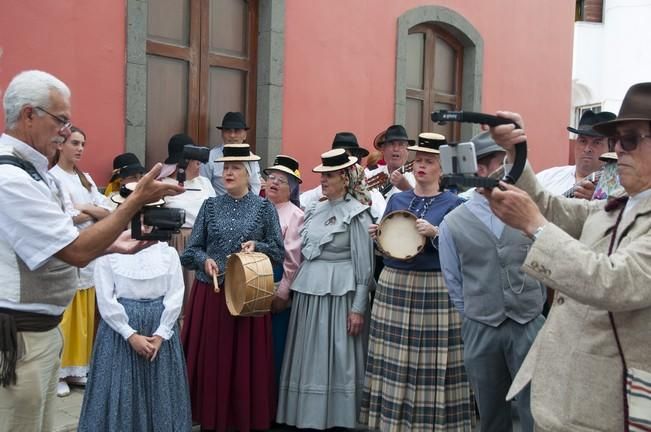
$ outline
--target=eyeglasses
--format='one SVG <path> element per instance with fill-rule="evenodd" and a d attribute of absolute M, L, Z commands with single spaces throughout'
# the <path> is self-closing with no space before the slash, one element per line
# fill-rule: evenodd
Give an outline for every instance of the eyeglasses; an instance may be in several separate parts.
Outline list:
<path fill-rule="evenodd" d="M 398 140 L 393 140 L 391 141 L 386 141 L 383 145 L 387 146 L 388 147 L 398 147 L 403 148 L 408 146 L 409 145 L 408 141 Z"/>
<path fill-rule="evenodd" d="M 614 149 L 617 142 L 619 142 L 621 146 L 624 151 L 631 151 L 635 150 L 642 139 L 651 137 L 651 135 L 647 134 L 634 134 L 616 135 L 612 136 L 608 138 L 608 143 L 610 148 Z"/>
<path fill-rule="evenodd" d="M 39 106 L 36 106 L 35 109 L 37 109 L 47 114 L 61 124 L 61 130 L 68 129 L 72 128 L 72 124 L 68 119 L 62 118 L 49 112 L 43 108 Z"/>
<path fill-rule="evenodd" d="M 289 183 L 286 179 L 270 174 L 272 175 L 268 175 L 267 178 L 269 182 L 276 182 L 280 184 L 287 184 Z"/>

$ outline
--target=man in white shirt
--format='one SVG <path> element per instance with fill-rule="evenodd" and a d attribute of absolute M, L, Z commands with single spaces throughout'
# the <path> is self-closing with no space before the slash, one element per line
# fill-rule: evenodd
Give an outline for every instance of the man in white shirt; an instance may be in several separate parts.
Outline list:
<path fill-rule="evenodd" d="M 48 172 L 48 163 L 52 161 L 58 145 L 70 135 L 70 91 L 65 84 L 50 74 L 39 71 L 26 71 L 15 76 L 4 93 L 5 134 L 0 135 L 0 234 L 0 413 L 0 430 L 52 430 L 53 405 L 63 339 L 57 327 L 76 290 L 77 267 L 83 267 L 93 259 L 107 252 L 133 253 L 149 243 L 132 240 L 129 232 L 123 230 L 144 204 L 181 192 L 183 188 L 154 181 L 160 169 L 160 163 L 147 174 L 122 207 L 89 228 L 77 231 L 70 216 L 64 212 L 61 191 L 56 181 Z"/>
<path fill-rule="evenodd" d="M 202 164 L 200 172 L 201 176 L 208 178 L 213 186 L 217 196 L 225 195 L 226 191 L 223 182 L 223 162 L 218 163 L 214 162 L 219 158 L 223 157 L 223 146 L 226 144 L 241 144 L 246 143 L 247 133 L 249 128 L 246 124 L 243 114 L 239 112 L 227 112 L 223 118 L 221 126 L 216 126 L 221 132 L 223 143 L 212 148 L 210 152 L 209 162 Z M 251 162 L 254 169 L 250 179 L 251 191 L 258 196 L 262 187 L 261 180 L 260 170 L 258 162 Z"/>
<path fill-rule="evenodd" d="M 603 164 L 599 157 L 608 151 L 607 138 L 591 127 L 600 122 L 609 121 L 615 118 L 615 114 L 607 111 L 596 113 L 588 109 L 580 119 L 578 128 L 567 127 L 568 131 L 578 134 L 574 148 L 575 165 L 549 168 L 538 173 L 537 178 L 543 186 L 553 194 L 587 199 L 591 199 L 598 179 L 591 179 L 587 177 L 600 170 Z"/>
<path fill-rule="evenodd" d="M 398 192 L 408 190 L 413 188 L 415 184 L 415 178 L 411 172 L 401 172 L 401 168 L 407 163 L 409 152 L 407 147 L 414 144 L 415 140 L 410 140 L 405 129 L 402 125 L 393 125 L 386 129 L 384 142 L 378 143 L 377 149 L 383 152 L 383 158 L 386 164 L 381 166 L 367 173 L 367 178 L 370 179 L 383 172 L 389 176 L 387 181 L 386 188 L 380 187 L 380 189 L 387 201 L 394 194 Z"/>

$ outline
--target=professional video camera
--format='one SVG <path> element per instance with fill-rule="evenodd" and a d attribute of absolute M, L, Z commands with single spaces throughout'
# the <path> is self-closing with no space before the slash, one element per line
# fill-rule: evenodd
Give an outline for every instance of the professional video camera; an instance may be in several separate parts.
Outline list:
<path fill-rule="evenodd" d="M 163 199 L 147 205 L 132 218 L 131 223 L 131 234 L 133 239 L 142 240 L 158 240 L 169 241 L 174 233 L 178 233 L 185 222 L 185 210 L 174 208 L 163 208 L 159 206 L 165 203 Z M 119 194 L 111 198 L 114 202 L 121 204 L 135 189 L 137 183 L 133 182 L 122 186 L 120 189 Z M 151 229 L 143 229 L 143 227 L 151 227 Z"/>
<path fill-rule="evenodd" d="M 499 186 L 499 180 L 491 177 L 481 177 L 476 175 L 477 167 L 474 144 L 470 142 L 442 145 L 439 147 L 442 170 L 441 183 L 443 188 L 458 185 L 473 187 L 493 188 Z M 514 124 L 519 128 L 520 126 L 508 119 L 487 114 L 472 112 L 439 110 L 431 113 L 431 118 L 434 123 L 444 124 L 449 121 L 481 124 L 485 124 L 492 127 L 504 124 Z M 521 175 L 526 163 L 527 152 L 526 141 L 515 146 L 516 153 L 515 160 L 511 169 L 501 180 L 507 183 L 514 184 Z"/>
<path fill-rule="evenodd" d="M 184 146 L 183 153 L 183 157 L 177 165 L 177 173 L 176 178 L 180 186 L 182 186 L 186 180 L 186 169 L 190 160 L 197 160 L 203 163 L 207 163 L 209 160 L 209 148 L 188 144 Z"/>

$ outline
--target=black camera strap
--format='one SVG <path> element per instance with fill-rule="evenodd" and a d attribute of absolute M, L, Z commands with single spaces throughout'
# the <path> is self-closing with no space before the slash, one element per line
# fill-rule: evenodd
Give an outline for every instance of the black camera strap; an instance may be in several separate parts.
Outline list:
<path fill-rule="evenodd" d="M 22 169 L 28 173 L 34 180 L 39 181 L 45 181 L 41 175 L 36 169 L 32 163 L 28 161 L 12 155 L 0 155 L 0 165 L 11 165 Z"/>

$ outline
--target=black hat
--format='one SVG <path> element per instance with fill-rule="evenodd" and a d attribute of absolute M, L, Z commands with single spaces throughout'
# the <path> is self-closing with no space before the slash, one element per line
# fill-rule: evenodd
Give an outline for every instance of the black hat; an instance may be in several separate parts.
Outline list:
<path fill-rule="evenodd" d="M 217 126 L 217 129 L 241 129 L 248 130 L 249 128 L 246 124 L 243 114 L 239 112 L 228 112 L 224 115 L 221 126 Z"/>
<path fill-rule="evenodd" d="M 576 134 L 594 137 L 603 137 L 604 135 L 593 129 L 593 125 L 613 120 L 617 117 L 614 113 L 605 111 L 596 113 L 590 110 L 586 110 L 581 117 L 579 123 L 578 128 L 567 127 L 567 130 Z"/>
<path fill-rule="evenodd" d="M 475 147 L 476 159 L 479 160 L 488 155 L 499 152 L 505 152 L 504 148 L 500 147 L 492 138 L 489 131 L 485 131 L 471 138 L 471 142 L 473 143 Z"/>
<path fill-rule="evenodd" d="M 283 172 L 293 176 L 299 183 L 303 183 L 300 177 L 299 164 L 297 160 L 289 156 L 283 155 L 278 155 L 275 159 L 272 166 L 267 168 L 262 171 L 268 175 L 270 171 L 274 170 Z"/>
<path fill-rule="evenodd" d="M 318 173 L 337 171 L 351 166 L 358 162 L 356 156 L 349 156 L 344 149 L 334 149 L 326 152 L 321 155 L 321 159 L 322 163 L 311 170 Z"/>
<path fill-rule="evenodd" d="M 407 141 L 409 145 L 415 144 L 415 140 L 410 140 L 405 129 L 403 125 L 393 125 L 387 128 L 385 137 L 384 142 L 387 143 L 393 141 Z"/>
<path fill-rule="evenodd" d="M 168 143 L 168 156 L 164 163 L 167 164 L 177 164 L 182 161 L 183 156 L 184 146 L 187 145 L 194 145 L 193 139 L 189 136 L 183 133 L 175 135 L 171 137 Z"/>
<path fill-rule="evenodd" d="M 338 132 L 335 136 L 332 145 L 332 149 L 341 148 L 348 150 L 351 155 L 355 156 L 359 159 L 368 156 L 369 152 L 366 149 L 359 146 L 356 136 L 350 132 Z"/>
<path fill-rule="evenodd" d="M 133 175 L 139 173 L 144 173 L 145 169 L 140 162 L 138 158 L 135 154 L 131 153 L 126 153 L 118 155 L 114 158 L 113 163 L 113 174 L 110 181 L 112 182 L 117 178 L 125 178 Z"/>
<path fill-rule="evenodd" d="M 651 82 L 635 84 L 629 88 L 623 100 L 619 113 L 615 119 L 603 121 L 593 128 L 606 136 L 613 136 L 616 132 L 616 126 L 622 122 L 635 121 L 651 121 Z"/>
<path fill-rule="evenodd" d="M 261 158 L 250 151 L 250 146 L 246 143 L 241 144 L 234 144 L 224 145 L 223 150 L 223 156 L 215 160 L 214 162 L 238 162 L 259 161 Z"/>

